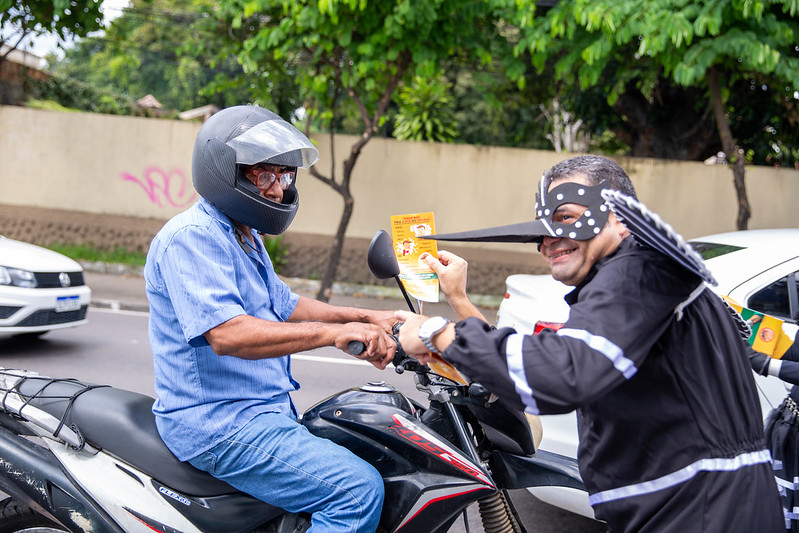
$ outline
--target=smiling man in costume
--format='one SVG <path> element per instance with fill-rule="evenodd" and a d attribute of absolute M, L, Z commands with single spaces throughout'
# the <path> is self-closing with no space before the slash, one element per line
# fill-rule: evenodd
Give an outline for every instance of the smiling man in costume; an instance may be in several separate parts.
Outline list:
<path fill-rule="evenodd" d="M 402 347 L 425 363 L 435 352 L 496 395 L 510 407 L 539 415 L 578 411 L 579 468 L 597 518 L 607 522 L 609 531 L 773 532 L 783 530 L 783 519 L 769 454 L 764 442 L 760 409 L 747 351 L 733 313 L 707 285 L 715 282 L 700 258 L 666 225 L 651 222 L 658 219 L 635 200 L 635 191 L 625 171 L 612 160 L 595 156 L 580 156 L 561 162 L 545 174 L 538 190 L 534 221 L 497 228 L 435 237 L 440 240 L 468 240 L 537 243 L 555 278 L 575 288 L 566 298 L 570 306 L 570 318 L 560 330 L 547 330 L 536 336 L 520 334 L 509 328 L 495 329 L 473 316 L 452 324 L 440 317 L 424 317 L 400 311 Z M 444 253 L 439 258 L 428 258 L 428 263 L 440 276 L 443 292 L 460 317 L 470 315 L 463 259 Z"/>

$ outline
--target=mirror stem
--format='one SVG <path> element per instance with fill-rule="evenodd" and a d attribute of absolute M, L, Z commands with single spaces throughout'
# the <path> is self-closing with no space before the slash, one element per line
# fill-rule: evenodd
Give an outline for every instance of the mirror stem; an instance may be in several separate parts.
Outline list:
<path fill-rule="evenodd" d="M 395 275 L 395 279 L 402 293 L 409 308 L 412 313 L 417 313 L 412 303 L 406 290 L 399 277 Z"/>

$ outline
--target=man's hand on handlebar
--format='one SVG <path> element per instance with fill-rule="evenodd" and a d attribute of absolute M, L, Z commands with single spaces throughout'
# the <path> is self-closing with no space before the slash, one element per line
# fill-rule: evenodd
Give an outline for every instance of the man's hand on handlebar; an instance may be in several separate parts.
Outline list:
<path fill-rule="evenodd" d="M 334 344 L 337 348 L 350 354 L 359 359 L 367 361 L 377 368 L 383 370 L 392 361 L 396 347 L 395 341 L 384 331 L 382 327 L 371 324 L 355 323 L 342 324 L 342 330 L 336 338 Z"/>
<path fill-rule="evenodd" d="M 394 328 L 398 322 L 394 315 L 394 311 L 370 311 L 366 321 L 382 328 L 386 333 L 391 334 L 394 332 Z"/>

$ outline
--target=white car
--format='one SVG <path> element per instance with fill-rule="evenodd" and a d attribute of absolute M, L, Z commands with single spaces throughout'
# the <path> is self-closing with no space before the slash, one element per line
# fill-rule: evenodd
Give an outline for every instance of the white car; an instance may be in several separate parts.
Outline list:
<path fill-rule="evenodd" d="M 713 290 L 743 306 L 784 320 L 783 329 L 792 339 L 796 335 L 799 310 L 799 229 L 771 229 L 731 232 L 694 239 L 688 242 L 704 257 L 707 266 L 719 283 Z M 553 279 L 548 275 L 532 275 L 516 274 L 508 277 L 506 294 L 498 309 L 497 327 L 512 327 L 522 333 L 534 333 L 548 323 L 563 323 L 568 319 L 569 309 L 562 297 L 573 289 Z M 542 415 L 543 437 L 539 449 L 576 466 L 577 438 L 576 414 L 571 413 L 562 415 Z M 586 491 L 563 487 L 528 488 L 540 500 L 593 519 L 594 515 Z M 756 376 L 763 417 L 773 408 L 779 405 L 790 387 L 775 377 Z"/>
<path fill-rule="evenodd" d="M 51 330 L 81 325 L 87 322 L 86 316 L 91 297 L 90 288 L 85 284 L 83 269 L 79 263 L 63 255 L 48 249 L 0 236 L 0 337 L 15 336 L 26 338 L 36 338 Z"/>

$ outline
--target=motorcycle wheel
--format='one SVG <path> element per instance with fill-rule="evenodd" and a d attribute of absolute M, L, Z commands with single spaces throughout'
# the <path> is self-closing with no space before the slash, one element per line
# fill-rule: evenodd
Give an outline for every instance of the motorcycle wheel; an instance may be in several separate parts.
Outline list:
<path fill-rule="evenodd" d="M 0 533 L 64 533 L 68 531 L 49 519 L 37 513 L 28 507 L 18 502 L 12 498 L 8 498 L 0 502 Z"/>

